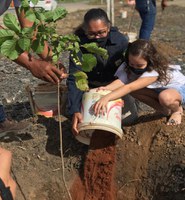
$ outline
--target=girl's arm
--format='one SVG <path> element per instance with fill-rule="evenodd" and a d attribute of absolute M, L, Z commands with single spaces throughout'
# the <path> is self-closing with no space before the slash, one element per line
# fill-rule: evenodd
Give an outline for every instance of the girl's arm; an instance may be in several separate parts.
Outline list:
<path fill-rule="evenodd" d="M 103 114 L 106 112 L 107 108 L 107 104 L 109 101 L 117 99 L 126 95 L 134 91 L 144 88 L 149 85 L 156 81 L 158 77 L 142 77 L 144 78 L 140 78 L 128 84 L 124 85 L 123 85 L 115 90 L 111 92 L 103 97 L 98 101 L 95 103 L 94 107 L 94 111 L 97 116 L 100 112 Z"/>
<path fill-rule="evenodd" d="M 120 80 L 118 79 L 105 86 L 100 86 L 102 87 L 97 88 L 97 91 L 102 90 L 108 90 L 112 91 L 115 90 L 120 87 L 124 85 L 124 83 Z"/>

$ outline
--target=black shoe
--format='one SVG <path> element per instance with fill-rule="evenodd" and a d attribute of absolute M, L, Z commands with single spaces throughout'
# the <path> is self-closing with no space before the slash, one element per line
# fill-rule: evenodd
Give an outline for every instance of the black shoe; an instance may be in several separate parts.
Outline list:
<path fill-rule="evenodd" d="M 30 123 L 26 122 L 19 122 L 11 121 L 7 119 L 6 120 L 0 123 L 0 138 L 5 136 L 9 133 L 16 133 L 25 129 L 29 127 L 30 125 Z"/>

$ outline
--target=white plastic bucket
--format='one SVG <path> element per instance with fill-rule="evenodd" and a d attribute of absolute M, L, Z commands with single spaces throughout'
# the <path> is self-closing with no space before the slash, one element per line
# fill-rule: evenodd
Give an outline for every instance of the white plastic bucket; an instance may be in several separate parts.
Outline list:
<path fill-rule="evenodd" d="M 128 35 L 129 41 L 130 43 L 135 41 L 137 38 L 137 33 L 133 32 L 126 32 L 127 37 Z"/>
<path fill-rule="evenodd" d="M 97 101 L 103 96 L 110 92 L 111 91 L 98 91 L 97 93 L 96 89 L 94 89 L 87 92 L 85 92 L 83 96 L 82 101 L 81 112 L 83 119 L 82 123 L 79 123 L 78 127 L 79 133 L 76 137 L 77 140 L 85 144 L 89 145 L 92 134 L 96 129 L 100 130 L 104 130 L 115 134 L 120 138 L 122 138 L 123 132 L 121 128 L 121 124 L 122 118 L 121 118 L 123 102 L 122 99 L 118 99 L 113 101 L 108 102 L 107 114 L 106 112 L 105 115 L 100 115 L 98 116 L 94 115 L 93 109 L 92 107 L 95 103 Z"/>
<path fill-rule="evenodd" d="M 55 85 L 48 83 L 42 83 L 44 84 L 39 84 L 36 88 L 35 86 L 34 99 L 34 104 L 37 116 L 38 115 L 42 115 L 46 117 L 53 117 L 57 115 L 58 113 L 58 96 L 57 85 Z M 60 91 L 60 107 L 63 107 L 63 103 L 64 103 L 67 97 L 67 87 L 65 86 L 66 87 L 61 86 Z"/>

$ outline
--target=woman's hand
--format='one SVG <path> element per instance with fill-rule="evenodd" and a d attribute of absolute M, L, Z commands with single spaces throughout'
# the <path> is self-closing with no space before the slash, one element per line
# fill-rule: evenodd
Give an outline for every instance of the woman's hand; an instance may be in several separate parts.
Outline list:
<path fill-rule="evenodd" d="M 74 113 L 72 121 L 72 132 L 74 136 L 75 134 L 75 136 L 79 134 L 78 128 L 77 128 L 79 123 L 83 122 L 82 121 L 82 114 L 78 112 L 79 113 Z"/>
<path fill-rule="evenodd" d="M 105 115 L 105 114 L 107 111 L 107 105 L 109 101 L 108 97 L 106 96 L 103 97 L 94 104 L 94 107 L 93 105 L 95 115 L 100 115 L 98 114 L 104 115 Z"/>

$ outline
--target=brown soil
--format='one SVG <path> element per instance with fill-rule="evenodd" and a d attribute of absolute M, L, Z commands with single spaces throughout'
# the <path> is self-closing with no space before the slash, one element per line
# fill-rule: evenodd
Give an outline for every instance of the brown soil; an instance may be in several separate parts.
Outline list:
<path fill-rule="evenodd" d="M 83 199 L 84 195 L 91 195 L 87 198 L 109 199 L 98 195 L 105 194 L 116 200 L 185 200 L 185 119 L 183 115 L 182 125 L 172 127 L 166 126 L 166 118 L 153 114 L 153 110 L 141 104 L 142 111 L 138 121 L 131 126 L 123 127 L 124 132 L 122 140 L 117 140 L 114 147 L 114 138 L 107 146 L 96 148 L 96 145 L 103 145 L 106 137 L 99 135 L 93 136 L 90 147 L 89 147 L 78 142 L 71 133 L 71 120 L 65 117 L 62 117 L 64 162 L 65 166 L 64 174 L 67 187 L 73 191 L 72 195 L 79 193 L 83 197 L 74 197 Z M 18 185 L 17 192 L 17 200 L 68 200 L 68 198 L 62 177 L 62 170 L 60 152 L 60 143 L 58 122 L 53 119 L 48 119 L 43 117 L 33 118 L 25 91 L 24 85 L 29 82 L 31 86 L 36 85 L 38 82 L 26 69 L 20 68 L 3 57 L 0 61 L 0 90 L 4 100 L 7 114 L 17 121 L 25 120 L 31 122 L 31 126 L 26 130 L 9 138 L 4 138 L 1 142 L 1 146 L 12 151 L 13 155 L 12 174 Z M 172 62 L 182 66 L 182 71 L 185 72 L 185 36 L 184 34 L 185 8 L 176 6 L 170 6 L 162 14 L 159 10 L 154 31 L 153 32 L 152 39 L 159 44 L 165 53 L 170 57 Z M 71 32 L 73 27 L 76 27 L 81 21 L 85 11 L 79 11 L 74 13 L 70 13 L 64 21 L 58 24 L 58 30 L 64 33 Z M 129 7 L 123 7 L 129 11 L 127 19 L 121 19 L 119 11 L 124 5 L 119 3 L 116 7 L 116 24 L 122 32 L 126 31 L 128 27 L 129 18 L 131 11 Z M 133 29 L 138 31 L 140 24 L 140 18 L 136 12 L 133 23 Z M 109 179 L 103 179 L 106 172 Z M 94 185 L 92 181 L 98 182 Z M 95 142 L 103 141 L 99 144 Z M 103 193 L 98 193 L 99 189 Z M 94 141 L 94 138 L 100 139 Z"/>
<path fill-rule="evenodd" d="M 74 200 L 82 200 L 80 199 L 89 200 L 99 200 L 97 199 L 114 200 L 115 198 L 115 188 L 114 179 L 115 157 L 115 136 L 111 133 L 105 131 L 101 131 L 97 130 L 93 134 L 87 155 L 85 161 L 83 173 L 81 173 L 81 181 L 78 177 L 71 189 L 72 196 Z"/>

